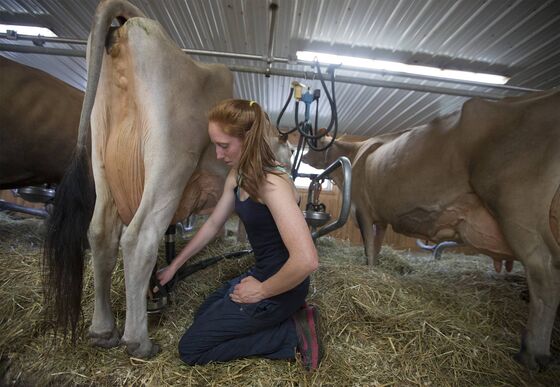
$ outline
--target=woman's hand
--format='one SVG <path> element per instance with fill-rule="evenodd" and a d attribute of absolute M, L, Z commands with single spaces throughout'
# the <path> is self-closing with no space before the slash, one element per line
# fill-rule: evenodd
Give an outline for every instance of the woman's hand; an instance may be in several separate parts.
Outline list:
<path fill-rule="evenodd" d="M 235 286 L 233 291 L 230 295 L 231 300 L 237 303 L 241 303 L 245 304 L 252 303 L 256 303 L 266 298 L 266 296 L 263 291 L 262 283 L 253 277 L 248 275 L 247 277 L 243 278 L 240 283 Z"/>
<path fill-rule="evenodd" d="M 171 265 L 168 266 L 160 270 L 156 273 L 156 277 L 161 285 L 164 285 L 170 281 L 174 276 L 177 270 Z"/>

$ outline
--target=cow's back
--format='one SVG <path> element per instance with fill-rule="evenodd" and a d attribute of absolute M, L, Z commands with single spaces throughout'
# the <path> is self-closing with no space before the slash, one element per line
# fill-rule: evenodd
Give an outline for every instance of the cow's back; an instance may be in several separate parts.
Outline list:
<path fill-rule="evenodd" d="M 59 183 L 70 161 L 76 142 L 81 107 L 83 100 L 83 93 L 60 80 L 39 70 L 16 63 L 5 58 L 0 57 L 0 112 L 0 189 L 19 187 L 26 185 L 49 183 Z"/>
<path fill-rule="evenodd" d="M 148 19 L 134 18 L 129 20 L 113 34 L 112 44 L 104 58 L 102 72 L 93 113 L 93 120 L 104 133 L 96 135 L 96 148 L 100 152 L 110 188 L 121 218 L 126 225 L 130 222 L 140 204 L 147 177 L 145 173 L 146 162 L 156 166 L 177 163 L 197 163 L 209 143 L 206 113 L 216 102 L 232 96 L 231 75 L 225 67 L 216 65 L 202 65 L 193 61 L 172 42 L 157 23 Z M 184 201 L 174 219 L 181 219 L 193 210 Z M 193 182 L 203 183 L 208 175 L 199 171 L 192 176 Z M 190 176 L 184 176 L 176 183 L 185 186 Z M 167 173 L 164 168 L 157 173 Z"/>

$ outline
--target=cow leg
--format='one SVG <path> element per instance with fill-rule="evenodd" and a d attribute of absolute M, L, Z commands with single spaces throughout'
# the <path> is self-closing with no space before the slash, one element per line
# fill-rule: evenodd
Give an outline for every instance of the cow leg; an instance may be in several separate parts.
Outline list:
<path fill-rule="evenodd" d="M 378 263 L 376 250 L 375 247 L 375 232 L 372 219 L 366 212 L 356 208 L 355 211 L 356 218 L 362 238 L 364 245 L 364 250 L 366 258 L 366 263 L 369 265 L 375 265 Z"/>
<path fill-rule="evenodd" d="M 560 259 L 560 248 L 547 225 L 541 227 L 537 224 L 523 227 L 519 227 L 520 222 L 513 219 L 503 223 L 504 233 L 515 254 L 522 262 L 525 268 L 530 298 L 528 323 L 521 339 L 521 350 L 515 355 L 516 360 L 530 369 L 538 369 L 546 367 L 550 361 L 550 343 L 557 310 L 560 300 L 560 269 L 553 264 Z"/>
<path fill-rule="evenodd" d="M 111 308 L 110 296 L 111 278 L 116 262 L 120 234 L 122 230 L 122 223 L 118 215 L 116 207 L 112 199 L 108 188 L 97 181 L 96 194 L 96 202 L 93 216 L 89 232 L 89 238 L 92 254 L 94 276 L 95 302 L 93 318 L 89 331 L 89 335 L 91 344 L 107 348 L 118 346 L 120 337 Z"/>
<path fill-rule="evenodd" d="M 388 225 L 384 224 L 377 223 L 373 225 L 374 241 L 374 246 L 373 244 L 374 252 L 374 263 L 371 264 L 376 264 L 377 262 L 377 258 L 381 250 L 386 230 L 387 226 Z"/>
<path fill-rule="evenodd" d="M 188 181 L 198 158 L 193 155 L 179 164 L 172 160 L 174 165 L 155 167 L 146 171 L 146 175 L 155 177 L 146 181 L 140 205 L 132 221 L 122 236 L 121 245 L 123 250 L 127 306 L 125 328 L 122 340 L 127 346 L 128 353 L 134 357 L 145 358 L 151 357 L 158 352 L 159 347 L 149 339 L 147 325 L 147 310 L 146 295 L 152 270 L 156 262 L 159 244 L 175 213 L 180 201 L 184 187 L 180 182 Z"/>
<path fill-rule="evenodd" d="M 544 244 L 541 248 L 536 249 L 529 254 L 524 262 L 529 289 L 530 300 L 528 325 L 522 336 L 521 348 L 515 359 L 530 369 L 540 369 L 546 367 L 550 361 L 550 343 L 557 310 L 560 300 L 560 270 L 552 265 L 553 258 Z"/>

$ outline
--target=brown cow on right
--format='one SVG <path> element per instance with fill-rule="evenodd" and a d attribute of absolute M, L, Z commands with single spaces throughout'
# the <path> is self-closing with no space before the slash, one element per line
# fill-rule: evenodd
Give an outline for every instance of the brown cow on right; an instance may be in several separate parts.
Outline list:
<path fill-rule="evenodd" d="M 302 160 L 320 169 L 344 154 L 352 160 L 352 202 L 364 241 L 368 263 L 374 264 L 381 245 L 385 228 L 389 224 L 399 233 L 436 242 L 451 240 L 467 244 L 499 261 L 495 268 L 500 269 L 504 259 L 511 268 L 511 260 L 520 260 L 525 267 L 530 293 L 530 308 L 528 326 L 522 337 L 521 349 L 515 359 L 531 369 L 544 368 L 550 361 L 550 340 L 560 296 L 560 91 L 548 91 L 493 102 L 477 98 L 467 101 L 459 113 L 434 120 L 430 124 L 400 133 L 383 135 L 356 143 L 337 141 L 325 152 L 310 151 Z"/>

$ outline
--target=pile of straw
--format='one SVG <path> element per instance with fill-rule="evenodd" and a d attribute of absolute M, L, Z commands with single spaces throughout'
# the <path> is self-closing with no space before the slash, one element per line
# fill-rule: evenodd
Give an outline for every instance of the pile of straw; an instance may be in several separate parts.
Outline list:
<path fill-rule="evenodd" d="M 254 358 L 204 366 L 187 367 L 178 359 L 176 349 L 178 340 L 204 298 L 222 283 L 251 267 L 253 256 L 222 261 L 187 278 L 177 286 L 171 303 L 163 314 L 150 316 L 149 329 L 151 337 L 163 347 L 157 356 L 149 360 L 130 358 L 123 347 L 108 350 L 90 347 L 86 336 L 93 310 L 93 281 L 89 261 L 85 277 L 83 326 L 76 347 L 54 335 L 50 326 L 43 321 L 40 271 L 42 227 L 40 220 L 17 218 L 0 214 L 0 259 L 2 270 L 0 285 L 0 384 L 31 385 L 294 385 L 371 385 L 376 386 L 401 385 L 554 385 L 560 380 L 560 371 L 553 369 L 540 373 L 531 373 L 517 364 L 510 356 L 519 349 L 519 334 L 527 320 L 526 285 L 523 271 L 519 262 L 512 273 L 494 274 L 489 258 L 444 253 L 442 260 L 436 261 L 426 254 L 395 251 L 389 248 L 382 249 L 380 265 L 375 268 L 365 267 L 362 248 L 323 237 L 318 244 L 321 261 L 321 268 L 313 275 L 309 301 L 319 306 L 325 355 L 318 371 L 306 374 L 299 362 L 276 361 Z M 112 296 L 115 315 L 121 330 L 124 322 L 125 304 L 122 264 L 119 264 L 113 278 Z M 197 259 L 246 248 L 229 236 L 211 244 Z M 556 323 L 553 335 L 553 353 L 560 353 L 560 322 Z"/>

